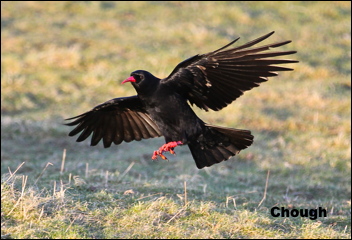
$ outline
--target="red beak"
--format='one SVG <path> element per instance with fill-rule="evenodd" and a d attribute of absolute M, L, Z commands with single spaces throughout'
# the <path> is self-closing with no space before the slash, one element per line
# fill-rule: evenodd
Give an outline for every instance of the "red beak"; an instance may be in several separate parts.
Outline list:
<path fill-rule="evenodd" d="M 136 82 L 135 78 L 132 76 L 130 76 L 130 77 L 124 80 L 121 84 L 123 84 L 127 82 Z"/>

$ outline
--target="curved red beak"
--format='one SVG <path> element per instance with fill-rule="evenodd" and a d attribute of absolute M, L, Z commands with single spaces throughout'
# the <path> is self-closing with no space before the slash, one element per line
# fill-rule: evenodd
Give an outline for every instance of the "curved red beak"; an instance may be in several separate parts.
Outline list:
<path fill-rule="evenodd" d="M 135 78 L 132 76 L 130 76 L 130 77 L 124 80 L 121 84 L 123 84 L 127 82 L 136 82 Z"/>

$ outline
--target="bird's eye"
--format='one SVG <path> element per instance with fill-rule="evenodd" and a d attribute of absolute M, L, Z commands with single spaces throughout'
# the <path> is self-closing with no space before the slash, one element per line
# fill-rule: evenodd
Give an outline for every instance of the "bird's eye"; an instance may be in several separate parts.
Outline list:
<path fill-rule="evenodd" d="M 138 83 L 144 79 L 144 76 L 142 75 L 136 75 L 138 74 L 132 76 L 135 78 L 135 79 L 137 83 Z"/>

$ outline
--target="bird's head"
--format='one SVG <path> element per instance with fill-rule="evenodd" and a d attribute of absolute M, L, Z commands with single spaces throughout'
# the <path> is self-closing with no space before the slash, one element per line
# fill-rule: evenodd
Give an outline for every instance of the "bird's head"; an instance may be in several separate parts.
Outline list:
<path fill-rule="evenodd" d="M 150 73 L 146 71 L 142 70 L 137 70 L 133 72 L 132 72 L 129 78 L 125 79 L 122 83 L 123 84 L 127 82 L 131 82 L 131 83 L 136 90 L 139 94 L 146 93 L 151 91 L 151 89 L 155 89 L 160 80 L 160 79 L 156 77 Z"/>

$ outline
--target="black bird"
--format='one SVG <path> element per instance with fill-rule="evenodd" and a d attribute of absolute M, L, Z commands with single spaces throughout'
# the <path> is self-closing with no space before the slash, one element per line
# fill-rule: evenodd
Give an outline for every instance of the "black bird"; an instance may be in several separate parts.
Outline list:
<path fill-rule="evenodd" d="M 95 107 L 91 110 L 80 115 L 66 120 L 74 120 L 66 125 L 73 126 L 78 125 L 69 133 L 69 137 L 80 133 L 77 142 L 85 140 L 93 133 L 91 140 L 91 146 L 95 146 L 102 138 L 105 149 L 113 143 L 117 145 L 124 141 L 128 142 L 132 141 L 164 136 L 166 143 L 153 153 L 152 159 L 161 158 L 166 159 L 162 152 L 176 153 L 172 150 L 179 145 L 188 145 L 198 168 L 208 167 L 228 159 L 253 144 L 253 137 L 250 131 L 216 126 L 203 122 L 194 112 L 188 103 L 193 104 L 206 111 L 210 109 L 217 111 L 223 108 L 242 95 L 246 91 L 258 86 L 261 82 L 268 81 L 267 77 L 277 76 L 276 71 L 290 71 L 294 69 L 276 66 L 278 64 L 296 63 L 299 61 L 283 59 L 273 59 L 272 57 L 293 54 L 297 51 L 265 51 L 288 44 L 292 41 L 279 42 L 259 47 L 251 47 L 271 36 L 274 31 L 257 39 L 238 47 L 227 49 L 230 45 L 235 43 L 239 38 L 219 49 L 205 54 L 195 55 L 178 64 L 168 77 L 160 79 L 143 70 L 138 70 L 131 73 L 130 77 L 121 83 L 131 82 L 137 93 L 135 96 L 116 98 L 110 100 Z"/>

